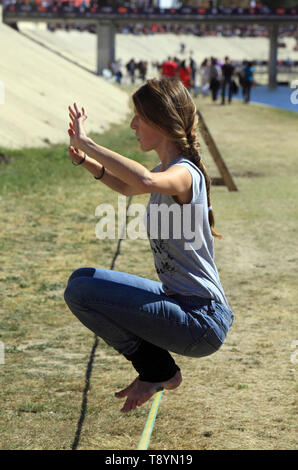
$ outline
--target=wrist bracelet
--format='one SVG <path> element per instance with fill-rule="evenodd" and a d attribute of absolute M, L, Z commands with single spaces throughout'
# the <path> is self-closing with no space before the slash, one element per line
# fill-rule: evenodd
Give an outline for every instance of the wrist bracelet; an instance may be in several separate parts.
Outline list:
<path fill-rule="evenodd" d="M 102 179 L 103 176 L 105 172 L 105 168 L 103 165 L 102 169 L 102 173 L 99 177 L 95 177 L 94 175 L 94 178 L 98 180 Z"/>
<path fill-rule="evenodd" d="M 73 165 L 78 166 L 82 164 L 86 159 L 86 153 L 84 153 L 84 156 L 79 163 L 76 163 L 72 161 L 72 163 Z"/>

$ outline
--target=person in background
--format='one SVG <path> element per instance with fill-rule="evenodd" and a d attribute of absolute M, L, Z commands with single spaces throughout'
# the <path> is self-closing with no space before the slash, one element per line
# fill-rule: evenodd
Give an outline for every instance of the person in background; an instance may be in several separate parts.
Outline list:
<path fill-rule="evenodd" d="M 184 59 L 179 65 L 178 70 L 179 78 L 187 90 L 189 90 L 193 87 L 193 83 L 191 77 L 191 75 L 192 71 L 190 66 L 186 66 L 186 62 Z"/>
<path fill-rule="evenodd" d="M 254 77 L 254 69 L 251 61 L 248 61 L 244 69 L 243 84 L 243 99 L 246 104 L 250 102 L 250 97 L 251 89 L 253 85 Z"/>
<path fill-rule="evenodd" d="M 220 85 L 222 77 L 221 67 L 217 64 L 217 59 L 213 57 L 211 58 L 210 75 L 209 80 L 211 93 L 212 95 L 212 101 L 214 102 L 217 100 L 218 92 L 220 88 Z"/>
<path fill-rule="evenodd" d="M 136 64 L 133 58 L 126 64 L 126 68 L 129 76 L 131 80 L 131 83 L 134 84 L 135 82 L 135 76 Z"/>
<path fill-rule="evenodd" d="M 194 90 L 196 87 L 196 80 L 197 66 L 196 62 L 193 57 L 191 52 L 190 59 L 191 77 L 191 78 L 193 85 Z"/>
<path fill-rule="evenodd" d="M 121 69 L 122 65 L 122 61 L 120 60 L 116 60 L 110 63 L 110 70 L 111 70 L 113 75 L 115 78 L 115 82 L 119 84 L 121 84 L 122 74 Z"/>
<path fill-rule="evenodd" d="M 141 61 L 138 63 L 138 67 L 139 73 L 140 78 L 143 82 L 146 81 L 147 70 L 148 66 L 148 62 L 146 61 Z"/>
<path fill-rule="evenodd" d="M 167 60 L 163 62 L 161 67 L 162 75 L 163 78 L 170 78 L 175 77 L 177 76 L 178 66 L 176 62 L 169 56 Z"/>
<path fill-rule="evenodd" d="M 228 102 L 231 103 L 232 99 L 233 90 L 232 89 L 232 83 L 234 71 L 234 67 L 231 62 L 228 56 L 225 57 L 225 62 L 222 66 L 222 85 L 221 83 L 222 91 L 222 100 L 221 104 L 224 105 L 225 103 L 226 88 L 228 87 Z"/>
<path fill-rule="evenodd" d="M 244 60 L 241 62 L 243 63 L 238 65 L 236 70 L 236 74 L 238 77 L 239 84 L 242 90 L 242 98 L 244 98 L 244 71 L 248 61 Z"/>
<path fill-rule="evenodd" d="M 201 77 L 200 84 L 200 89 L 203 97 L 207 96 L 209 93 L 209 89 L 210 83 L 209 85 L 210 69 L 209 62 L 207 58 L 205 58 L 201 64 L 199 71 Z"/>

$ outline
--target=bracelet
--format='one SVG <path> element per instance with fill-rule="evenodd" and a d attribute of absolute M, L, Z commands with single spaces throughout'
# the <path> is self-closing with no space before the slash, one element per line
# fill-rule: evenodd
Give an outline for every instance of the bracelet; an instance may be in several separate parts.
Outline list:
<path fill-rule="evenodd" d="M 79 163 L 76 163 L 72 161 L 72 163 L 73 165 L 78 166 L 82 164 L 86 159 L 86 153 L 84 153 L 84 156 Z"/>
<path fill-rule="evenodd" d="M 102 170 L 102 174 L 98 177 L 94 176 L 94 178 L 98 180 L 102 179 L 103 176 L 105 172 L 105 168 L 103 165 Z"/>

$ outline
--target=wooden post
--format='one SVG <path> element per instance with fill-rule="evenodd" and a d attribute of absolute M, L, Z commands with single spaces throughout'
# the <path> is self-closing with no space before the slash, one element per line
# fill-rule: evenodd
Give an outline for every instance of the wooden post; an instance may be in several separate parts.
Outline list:
<path fill-rule="evenodd" d="M 236 191 L 238 190 L 228 169 L 219 151 L 213 138 L 212 137 L 210 132 L 203 118 L 202 114 L 198 111 L 199 124 L 199 128 L 201 132 L 205 142 L 223 179 L 224 183 L 230 191 Z"/>

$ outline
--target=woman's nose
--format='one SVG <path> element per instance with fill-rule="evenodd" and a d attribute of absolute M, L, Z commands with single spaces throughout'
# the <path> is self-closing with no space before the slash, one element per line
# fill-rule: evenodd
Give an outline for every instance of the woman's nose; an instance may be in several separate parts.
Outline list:
<path fill-rule="evenodd" d="M 132 129 L 136 129 L 136 121 L 135 117 L 134 117 L 131 122 L 130 125 L 130 126 Z"/>

